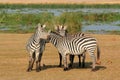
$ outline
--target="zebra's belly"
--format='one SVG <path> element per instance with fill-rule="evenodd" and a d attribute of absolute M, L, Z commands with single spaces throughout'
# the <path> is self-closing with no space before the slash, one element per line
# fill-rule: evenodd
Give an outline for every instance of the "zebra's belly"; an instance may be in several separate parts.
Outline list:
<path fill-rule="evenodd" d="M 75 55 L 79 55 L 84 53 L 86 51 L 83 49 L 79 50 L 81 49 L 76 50 L 78 49 L 74 50 L 67 48 L 58 48 L 58 51 L 63 55 L 70 54 Z"/>
<path fill-rule="evenodd" d="M 79 55 L 84 53 L 86 51 L 84 50 L 74 50 L 70 51 L 70 54 L 75 55 Z"/>

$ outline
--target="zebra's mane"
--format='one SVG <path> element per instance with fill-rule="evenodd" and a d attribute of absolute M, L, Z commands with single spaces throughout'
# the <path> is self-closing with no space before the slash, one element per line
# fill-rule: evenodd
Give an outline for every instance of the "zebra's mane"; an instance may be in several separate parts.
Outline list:
<path fill-rule="evenodd" d="M 64 37 L 61 35 L 57 32 L 51 31 L 51 33 L 56 35 L 60 37 Z"/>

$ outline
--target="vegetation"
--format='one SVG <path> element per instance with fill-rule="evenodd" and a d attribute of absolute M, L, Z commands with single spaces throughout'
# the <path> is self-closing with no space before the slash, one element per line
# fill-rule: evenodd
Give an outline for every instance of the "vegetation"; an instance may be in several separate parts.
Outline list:
<path fill-rule="evenodd" d="M 84 14 L 80 12 L 66 12 L 62 14 L 59 16 L 54 16 L 54 14 L 45 12 L 44 13 L 36 14 L 24 14 L 18 13 L 12 14 L 8 14 L 4 12 L 2 13 L 0 13 L 0 29 L 6 28 L 5 31 L 12 32 L 25 32 L 23 33 L 29 32 L 33 32 L 35 25 L 39 23 L 44 24 L 46 24 L 48 27 L 48 29 L 54 29 L 54 25 L 58 25 L 59 24 L 63 25 L 67 25 L 68 27 L 69 32 L 73 33 L 79 31 L 81 31 L 82 22 L 84 21 L 92 23 L 95 22 L 110 22 L 120 20 L 120 14 L 118 13 L 112 13 L 96 14 Z"/>
<path fill-rule="evenodd" d="M 118 4 L 88 4 L 90 5 L 86 4 L 88 5 L 82 4 L 0 4 L 0 8 L 9 8 L 13 9 L 20 8 L 72 8 L 70 9 L 77 8 L 120 8 L 120 5 Z"/>
<path fill-rule="evenodd" d="M 54 29 L 54 25 L 67 25 L 68 27 L 68 31 L 72 33 L 76 32 L 81 31 L 82 23 L 83 21 L 88 22 L 85 24 L 91 24 L 95 22 L 101 22 L 103 23 L 115 21 L 119 21 L 120 19 L 120 13 L 98 13 L 100 14 L 94 13 L 89 13 L 85 14 L 80 12 L 65 12 L 58 16 L 56 16 L 52 13 L 45 12 L 37 14 L 33 14 L 27 13 L 29 14 L 23 14 L 19 12 L 15 13 L 7 13 L 4 11 L 0 13 L 0 32 L 4 32 L 23 33 L 33 32 L 36 25 L 36 24 L 41 23 L 41 24 L 45 24 L 49 27 L 46 29 Z M 7 8 L 14 9 L 31 8 L 68 8 L 72 9 L 77 8 L 120 8 L 120 5 L 116 4 L 110 5 L 106 4 L 100 5 L 87 5 L 71 4 L 0 4 L 0 9 L 9 9 Z"/>

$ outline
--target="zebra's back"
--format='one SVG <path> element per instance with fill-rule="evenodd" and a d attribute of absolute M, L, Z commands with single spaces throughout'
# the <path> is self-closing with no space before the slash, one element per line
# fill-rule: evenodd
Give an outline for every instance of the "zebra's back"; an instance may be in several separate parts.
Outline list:
<path fill-rule="evenodd" d="M 69 38 L 71 37 L 67 38 L 69 37 L 65 37 L 59 41 L 58 48 L 58 50 L 62 53 L 70 54 L 74 55 L 78 55 L 83 53 L 84 52 L 88 49 L 92 49 L 93 47 L 93 50 L 95 46 L 96 48 L 97 43 L 95 38 L 91 37 L 88 37 L 83 36 L 79 37 L 75 37 Z"/>
<path fill-rule="evenodd" d="M 71 51 L 75 52 L 72 54 L 76 54 L 75 55 L 84 53 L 87 49 L 88 50 L 94 51 L 93 48 L 94 50 L 97 44 L 97 42 L 95 38 L 91 37 L 80 36 L 82 37 L 73 38 L 71 42 L 70 42 L 72 46 L 70 47 L 72 47 L 71 50 Z M 72 48 L 73 48 L 73 49 L 72 50 Z"/>

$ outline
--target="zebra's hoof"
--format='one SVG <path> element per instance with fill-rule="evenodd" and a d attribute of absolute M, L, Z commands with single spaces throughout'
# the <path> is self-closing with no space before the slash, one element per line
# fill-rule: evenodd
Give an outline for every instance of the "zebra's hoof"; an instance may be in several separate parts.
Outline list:
<path fill-rule="evenodd" d="M 82 68 L 85 68 L 85 65 L 82 65 Z"/>
<path fill-rule="evenodd" d="M 43 64 L 43 68 L 44 67 L 47 65 Z"/>
<path fill-rule="evenodd" d="M 25 71 L 30 72 L 31 70 L 26 69 L 28 70 Z"/>
<path fill-rule="evenodd" d="M 26 70 L 26 72 L 30 72 L 30 70 Z"/>
<path fill-rule="evenodd" d="M 72 64 L 69 64 L 69 68 L 72 68 Z"/>
<path fill-rule="evenodd" d="M 62 65 L 58 65 L 57 67 L 62 67 Z"/>
<path fill-rule="evenodd" d="M 101 65 L 101 62 L 96 62 L 97 65 Z"/>
<path fill-rule="evenodd" d="M 98 70 L 97 69 L 93 69 L 90 71 L 94 72 Z"/>
<path fill-rule="evenodd" d="M 41 70 L 36 70 L 36 72 L 39 72 Z"/>
<path fill-rule="evenodd" d="M 32 69 L 29 68 L 25 71 L 29 72 L 33 70 Z"/>
<path fill-rule="evenodd" d="M 37 69 L 36 68 L 36 72 L 42 71 L 41 70 L 41 68 Z"/>
<path fill-rule="evenodd" d="M 64 68 L 64 71 L 68 71 L 69 69 L 68 68 Z"/>

